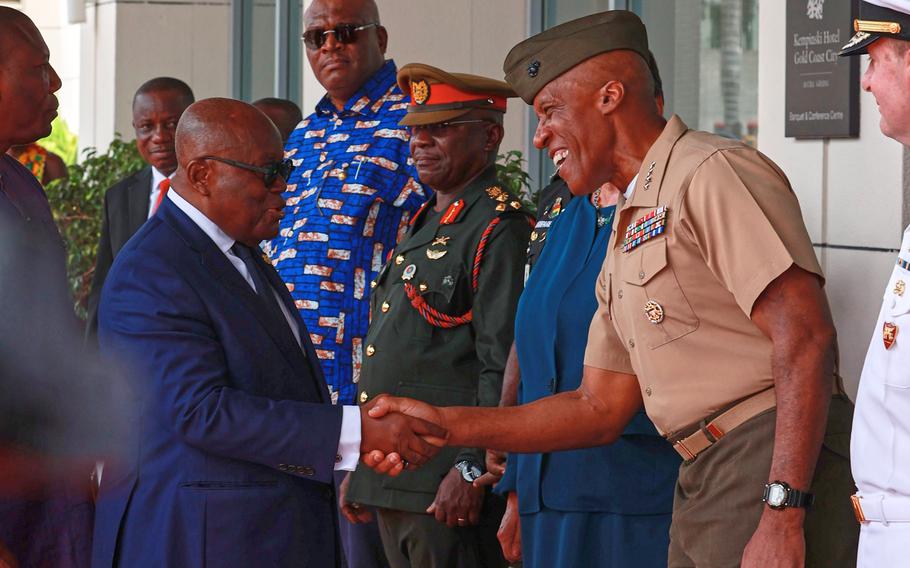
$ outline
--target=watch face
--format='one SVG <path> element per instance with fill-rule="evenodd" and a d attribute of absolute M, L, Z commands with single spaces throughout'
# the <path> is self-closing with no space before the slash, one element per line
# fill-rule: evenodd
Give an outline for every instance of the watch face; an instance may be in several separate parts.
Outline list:
<path fill-rule="evenodd" d="M 768 497 L 767 501 L 770 506 L 777 507 L 783 505 L 787 497 L 787 491 L 781 484 L 770 484 L 768 492 Z"/>

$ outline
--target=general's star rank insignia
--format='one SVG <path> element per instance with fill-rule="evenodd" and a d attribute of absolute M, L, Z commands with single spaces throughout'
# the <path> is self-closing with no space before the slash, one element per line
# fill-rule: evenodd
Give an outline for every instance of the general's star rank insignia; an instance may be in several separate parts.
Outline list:
<path fill-rule="evenodd" d="M 883 326 L 883 342 L 886 349 L 890 349 L 894 344 L 896 340 L 896 336 L 899 330 L 898 326 L 891 322 L 885 322 Z"/>

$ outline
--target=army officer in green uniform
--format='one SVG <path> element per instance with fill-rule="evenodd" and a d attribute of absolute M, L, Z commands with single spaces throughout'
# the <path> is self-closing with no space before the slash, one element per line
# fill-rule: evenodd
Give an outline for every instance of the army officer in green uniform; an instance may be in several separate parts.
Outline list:
<path fill-rule="evenodd" d="M 496 406 L 499 402 L 504 367 L 513 338 L 514 313 L 522 289 L 525 258 L 533 218 L 496 177 L 495 161 L 504 132 L 502 124 L 507 98 L 515 95 L 506 83 L 478 76 L 446 72 L 426 65 L 410 64 L 400 70 L 397 78 L 403 91 L 411 93 L 411 103 L 401 125 L 411 128 L 410 149 L 421 181 L 436 193 L 414 217 L 409 229 L 373 284 L 370 327 L 365 341 L 358 394 L 361 405 L 383 393 L 412 397 L 437 405 Z M 477 448 L 447 448 L 417 471 L 407 471 L 395 478 L 378 475 L 363 466 L 353 473 L 342 487 L 342 512 L 353 522 L 366 517 L 360 504 L 378 507 L 380 533 L 391 567 L 433 568 L 438 566 L 479 567 L 506 566 L 495 534 L 505 505 L 498 497 L 471 484 L 483 471 L 484 452 Z"/>

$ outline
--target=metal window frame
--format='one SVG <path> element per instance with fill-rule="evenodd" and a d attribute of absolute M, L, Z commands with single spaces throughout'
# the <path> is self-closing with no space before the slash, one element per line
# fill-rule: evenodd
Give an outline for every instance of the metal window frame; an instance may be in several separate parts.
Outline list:
<path fill-rule="evenodd" d="M 300 104 L 301 100 L 302 48 L 299 42 L 302 10 L 301 0 L 275 0 L 275 37 L 274 41 L 275 65 L 271 96 L 288 99 Z M 231 27 L 230 86 L 232 97 L 242 100 L 251 100 L 253 91 L 250 69 L 252 64 L 252 34 L 253 0 L 231 0 Z"/>

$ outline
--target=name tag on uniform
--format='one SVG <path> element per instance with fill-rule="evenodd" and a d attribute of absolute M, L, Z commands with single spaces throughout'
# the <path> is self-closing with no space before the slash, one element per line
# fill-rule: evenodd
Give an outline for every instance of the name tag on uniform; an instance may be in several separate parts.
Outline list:
<path fill-rule="evenodd" d="M 663 233 L 666 227 L 667 218 L 669 211 L 666 206 L 661 206 L 635 221 L 628 226 L 624 236 L 622 250 L 623 253 L 633 250 L 645 242 Z"/>

